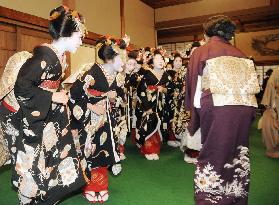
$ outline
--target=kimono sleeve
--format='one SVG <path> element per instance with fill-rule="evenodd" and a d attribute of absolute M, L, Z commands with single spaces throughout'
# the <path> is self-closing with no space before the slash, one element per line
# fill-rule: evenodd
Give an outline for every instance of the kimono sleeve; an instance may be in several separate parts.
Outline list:
<path fill-rule="evenodd" d="M 139 75 L 136 73 L 135 73 L 131 75 L 129 79 L 130 85 L 130 86 L 135 87 L 137 86 L 138 82 Z"/>
<path fill-rule="evenodd" d="M 20 110 L 22 111 L 23 115 L 23 119 L 26 120 L 25 123 L 33 132 L 31 135 L 37 135 L 42 132 L 44 121 L 46 118 L 51 107 L 52 97 L 52 92 L 47 91 L 42 89 L 43 88 L 38 87 L 42 81 L 41 77 L 45 70 L 50 66 L 52 66 L 48 60 L 43 56 L 39 56 L 35 55 L 26 61 L 21 68 L 17 77 L 17 80 L 15 84 L 14 91 L 15 95 L 20 106 Z"/>
<path fill-rule="evenodd" d="M 168 80 L 166 84 L 167 91 L 167 95 L 172 96 L 176 87 L 176 85 L 173 78 L 168 74 Z"/>
<path fill-rule="evenodd" d="M 142 78 L 142 79 L 139 84 L 137 88 L 137 95 L 139 98 L 141 102 L 141 105 L 145 112 L 146 111 L 147 111 L 152 108 L 152 106 L 150 102 L 148 101 L 147 94 L 147 86 L 145 78 Z"/>
<path fill-rule="evenodd" d="M 200 126 L 199 120 L 200 122 L 198 110 L 194 107 L 194 98 L 198 79 L 198 75 L 200 75 L 203 66 L 201 61 L 200 60 L 198 53 L 197 54 L 198 49 L 196 49 L 193 53 L 190 59 L 190 61 L 188 65 L 188 71 L 186 77 L 186 84 L 185 101 L 185 105 L 186 111 L 190 111 L 190 121 L 188 124 L 188 132 L 189 130 L 191 136 L 193 136 Z"/>
<path fill-rule="evenodd" d="M 80 128 L 80 124 L 81 126 L 84 122 L 86 117 L 85 116 L 87 109 L 87 104 L 89 101 L 85 93 L 83 88 L 85 83 L 80 81 L 81 80 L 77 80 L 73 85 L 70 90 L 70 95 L 69 106 L 73 117 L 72 122 L 71 124 L 73 129 Z"/>

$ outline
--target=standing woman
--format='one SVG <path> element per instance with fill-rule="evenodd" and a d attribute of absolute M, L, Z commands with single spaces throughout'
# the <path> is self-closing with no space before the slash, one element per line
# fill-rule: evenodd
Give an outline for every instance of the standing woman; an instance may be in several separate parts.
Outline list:
<path fill-rule="evenodd" d="M 175 72 L 172 78 L 173 78 L 173 82 L 174 86 L 173 95 L 172 105 L 173 115 L 172 113 L 173 118 L 171 120 L 171 127 L 174 134 L 169 138 L 168 145 L 170 146 L 177 147 L 181 145 L 180 140 L 185 133 L 188 117 L 189 119 L 189 113 L 186 112 L 185 107 L 185 82 L 186 72 L 187 70 L 182 64 L 183 59 L 179 53 L 175 53 L 174 56 L 172 63 L 173 67 L 173 71 Z"/>
<path fill-rule="evenodd" d="M 85 31 L 81 15 L 76 11 L 70 10 L 67 7 L 61 6 L 50 12 L 49 32 L 53 39 L 52 44 L 44 44 L 34 48 L 32 57 L 27 60 L 20 69 L 14 88 L 14 93 L 20 107 L 16 117 L 21 120 L 19 130 L 20 134 L 17 138 L 17 149 L 15 161 L 15 168 L 12 179 L 13 185 L 18 188 L 18 195 L 20 204 L 55 204 L 67 194 L 80 188 L 84 183 L 72 135 L 70 131 L 66 105 L 68 100 L 68 95 L 63 91 L 58 91 L 65 67 L 65 52 L 68 51 L 74 53 L 82 43 L 81 39 Z"/>
<path fill-rule="evenodd" d="M 229 43 L 229 41 L 234 35 L 236 27 L 228 17 L 221 15 L 209 18 L 204 24 L 204 28 L 205 34 L 209 39 L 208 43 L 196 49 L 191 56 L 189 64 L 189 75 L 187 75 L 186 98 L 186 108 L 191 111 L 191 117 L 188 127 L 188 129 L 192 137 L 200 126 L 201 130 L 202 148 L 199 155 L 195 173 L 195 201 L 197 205 L 205 205 L 209 204 L 224 205 L 244 205 L 248 204 L 248 192 L 250 176 L 249 143 L 249 129 L 253 121 L 257 104 L 255 95 L 259 90 L 256 73 L 254 67 L 253 62 L 247 59 L 243 53 Z"/>
<path fill-rule="evenodd" d="M 162 139 L 162 134 L 168 132 L 168 128 L 167 119 L 164 115 L 164 111 L 166 104 L 165 99 L 171 79 L 171 77 L 164 71 L 164 67 L 165 63 L 162 55 L 159 50 L 155 50 L 154 55 L 152 60 L 153 62 L 151 66 L 146 65 L 144 73 L 142 78 L 138 86 L 137 90 L 138 102 L 138 106 L 139 110 L 143 113 L 142 116 L 137 115 L 137 126 L 136 141 L 139 148 L 140 146 L 141 152 L 149 160 L 158 160 L 160 152 L 160 146 Z"/>
<path fill-rule="evenodd" d="M 70 90 L 71 99 L 70 100 L 70 108 L 73 114 L 72 125 L 72 131 L 77 142 L 77 149 L 82 158 L 82 167 L 87 180 L 87 184 L 84 188 L 83 194 L 87 200 L 93 203 L 107 201 L 109 196 L 108 191 L 108 166 L 114 165 L 120 161 L 118 141 L 118 136 L 115 135 L 113 130 L 116 126 L 117 121 L 113 113 L 116 96 L 116 90 L 120 84 L 117 73 L 122 71 L 123 64 L 121 59 L 120 50 L 126 47 L 125 41 L 121 40 L 118 46 L 113 39 L 103 38 L 97 41 L 98 57 L 101 62 L 89 66 L 86 72 L 80 76 L 78 80 L 74 83 Z"/>

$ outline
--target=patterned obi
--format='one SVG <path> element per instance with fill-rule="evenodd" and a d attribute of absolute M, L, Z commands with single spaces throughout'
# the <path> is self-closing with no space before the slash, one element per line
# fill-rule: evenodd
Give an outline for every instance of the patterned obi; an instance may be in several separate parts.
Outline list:
<path fill-rule="evenodd" d="M 203 75 L 201 79 L 201 89 L 204 90 L 210 89 L 213 97 L 214 106 L 235 105 L 241 105 L 257 107 L 257 103 L 255 95 L 260 89 L 253 61 L 248 59 L 229 56 L 222 56 L 216 58 L 210 59 L 206 61 L 206 65 L 203 71 Z"/>
<path fill-rule="evenodd" d="M 18 111 L 20 107 L 18 103 L 14 94 L 14 91 L 12 91 L 7 95 L 6 95 L 2 102 L 2 105 L 8 109 L 8 110 L 12 112 L 16 112 Z"/>
<path fill-rule="evenodd" d="M 60 84 L 61 81 L 59 80 L 55 81 L 49 80 L 45 80 L 38 86 L 41 88 L 48 91 L 53 92 L 54 92 L 59 88 Z"/>
<path fill-rule="evenodd" d="M 87 88 L 87 92 L 91 95 L 97 97 L 102 97 L 105 93 L 106 92 L 97 91 L 99 90 Z"/>
<path fill-rule="evenodd" d="M 148 90 L 153 91 L 157 91 L 159 87 L 163 87 L 165 86 L 157 85 L 148 85 L 147 88 Z"/>

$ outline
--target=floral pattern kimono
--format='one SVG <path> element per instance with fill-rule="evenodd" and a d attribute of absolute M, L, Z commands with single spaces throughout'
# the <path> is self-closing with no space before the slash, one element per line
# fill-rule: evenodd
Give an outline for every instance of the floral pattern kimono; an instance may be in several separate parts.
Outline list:
<path fill-rule="evenodd" d="M 78 131 L 75 137 L 78 152 L 82 157 L 82 165 L 86 175 L 89 180 L 91 179 L 91 172 L 93 168 L 106 167 L 115 164 L 120 161 L 119 152 L 118 139 L 113 130 L 116 126 L 116 122 L 112 110 L 114 109 L 107 95 L 109 91 L 116 90 L 118 86 L 117 83 L 117 79 L 115 76 L 111 76 L 106 72 L 104 67 L 100 64 L 94 64 L 74 83 L 70 90 L 71 97 L 69 105 L 73 116 L 72 123 L 72 129 Z M 94 105 L 106 105 L 106 114 L 102 115 L 98 115 L 92 111 L 89 110 L 87 106 L 88 102 Z"/>
<path fill-rule="evenodd" d="M 189 120 L 189 115 L 190 113 L 186 111 L 185 106 L 185 89 L 186 83 L 185 81 L 187 70 L 183 65 L 174 77 L 175 90 L 174 91 L 174 98 L 173 102 L 174 106 L 174 117 L 172 123 L 172 127 L 174 134 L 175 132 L 176 137 L 181 139 L 183 133 L 185 133 L 186 129 L 187 123 Z"/>
<path fill-rule="evenodd" d="M 126 74 L 124 89 L 126 102 L 126 116 L 128 132 L 128 135 L 132 133 L 131 132 L 133 127 L 133 121 L 136 121 L 132 118 L 136 117 L 134 115 L 135 107 L 136 109 L 137 97 L 136 90 L 139 82 L 141 78 L 139 73 L 134 73 L 130 74 Z"/>
<path fill-rule="evenodd" d="M 145 71 L 137 89 L 138 103 L 138 109 L 142 111 L 142 115 L 137 115 L 137 127 L 136 142 L 138 146 L 143 148 L 150 145 L 146 141 L 153 137 L 153 139 L 156 138 L 155 143 L 157 147 L 160 146 L 160 141 L 162 141 L 162 134 L 168 132 L 167 116 L 165 116 L 164 111 L 166 104 L 166 94 L 168 89 L 171 82 L 171 78 L 164 70 L 161 76 L 158 76 L 150 67 L 146 67 Z M 165 92 L 158 91 L 160 87 L 165 89 Z M 148 114 L 147 111 L 151 109 L 152 113 Z M 150 154 L 145 151 L 141 151 L 145 154 Z M 157 154 L 160 152 L 156 149 Z M 155 153 L 154 151 L 150 153 Z"/>
<path fill-rule="evenodd" d="M 49 44 L 45 44 L 35 48 L 33 52 L 33 56 L 24 63 L 19 72 L 15 85 L 14 92 L 20 107 L 16 117 L 20 120 L 20 127 L 18 139 L 14 171 L 12 179 L 13 185 L 18 188 L 20 204 L 54 204 L 71 192 L 77 190 L 85 183 L 81 171 L 72 135 L 70 131 L 67 109 L 64 105 L 58 104 L 52 102 L 52 93 L 56 91 L 59 87 L 63 71 L 62 66 L 63 62 L 60 61 L 54 49 Z"/>
<path fill-rule="evenodd" d="M 256 99 L 252 92 L 248 95 L 244 90 L 245 96 L 238 95 L 235 101 L 226 104 L 226 100 L 233 96 L 232 94 L 227 92 L 225 88 L 233 90 L 233 85 L 237 86 L 247 84 L 249 89 L 259 89 L 258 83 L 253 64 L 248 64 L 244 54 L 224 39 L 216 36 L 212 36 L 208 43 L 196 49 L 191 56 L 187 75 L 186 98 L 186 109 L 190 112 L 191 118 L 187 128 L 192 137 L 200 127 L 201 131 L 201 139 L 202 147 L 200 151 L 196 168 L 194 181 L 195 185 L 195 201 L 197 205 L 211 204 L 226 205 L 236 204 L 241 205 L 246 205 L 248 201 L 250 174 L 249 141 L 249 129 L 254 119 Z M 220 69 L 215 80 L 206 81 L 210 71 L 216 67 Z M 212 90 L 214 83 L 223 83 L 219 90 L 225 94 L 218 95 L 219 99 L 215 98 L 217 92 Z M 247 71 L 251 71 L 254 75 L 247 75 Z M 241 100 L 248 100 L 246 106 Z M 245 66 L 239 64 L 245 61 Z M 244 75 L 248 80 L 243 80 Z M 232 80 L 231 76 L 237 76 Z M 216 62 L 216 64 L 211 64 L 211 62 Z M 227 85 L 228 81 L 232 84 Z M 242 72 L 238 71 L 242 68 Z M 223 77 L 221 81 L 219 77 Z"/>

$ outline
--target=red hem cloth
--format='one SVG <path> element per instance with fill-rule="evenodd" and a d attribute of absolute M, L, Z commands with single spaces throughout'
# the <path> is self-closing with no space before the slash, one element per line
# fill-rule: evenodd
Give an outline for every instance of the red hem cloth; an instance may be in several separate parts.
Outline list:
<path fill-rule="evenodd" d="M 141 150 L 141 153 L 145 155 L 146 154 L 160 154 L 160 150 L 161 142 L 160 136 L 157 130 L 149 139 L 145 141 L 144 145 L 142 146 L 140 152 Z"/>
<path fill-rule="evenodd" d="M 119 149 L 120 153 L 124 153 L 125 149 L 124 145 L 119 145 Z"/>
<path fill-rule="evenodd" d="M 107 167 L 98 167 L 91 170 L 91 180 L 88 185 L 87 184 L 84 188 L 84 192 L 91 191 L 96 192 L 105 191 L 103 190 L 108 190 L 108 172 Z"/>

